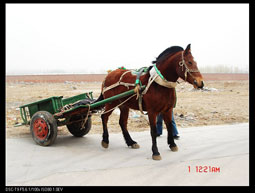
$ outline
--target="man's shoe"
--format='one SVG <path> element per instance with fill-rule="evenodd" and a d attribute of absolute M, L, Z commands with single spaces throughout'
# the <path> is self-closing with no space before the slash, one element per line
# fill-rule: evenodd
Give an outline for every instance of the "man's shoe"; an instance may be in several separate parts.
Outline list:
<path fill-rule="evenodd" d="M 175 138 L 173 139 L 179 140 L 180 136 L 176 135 L 172 137 Z"/>

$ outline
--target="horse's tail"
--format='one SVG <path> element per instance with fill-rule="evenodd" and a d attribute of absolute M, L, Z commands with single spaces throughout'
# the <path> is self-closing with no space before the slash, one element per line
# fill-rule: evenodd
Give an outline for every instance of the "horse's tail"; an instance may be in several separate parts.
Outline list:
<path fill-rule="evenodd" d="M 94 101 L 91 103 L 93 104 L 100 101 L 104 100 L 104 98 L 102 92 L 101 92 L 100 96 Z M 106 105 L 104 104 L 101 105 L 95 108 L 97 110 L 103 109 L 102 108 Z"/>

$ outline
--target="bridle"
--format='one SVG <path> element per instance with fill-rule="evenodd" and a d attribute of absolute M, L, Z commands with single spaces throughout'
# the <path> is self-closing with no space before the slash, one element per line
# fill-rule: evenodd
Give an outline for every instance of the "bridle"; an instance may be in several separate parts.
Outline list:
<path fill-rule="evenodd" d="M 148 81 L 148 83 L 145 89 L 142 94 L 145 95 L 148 90 L 150 86 L 154 81 L 158 84 L 165 87 L 170 88 L 175 88 L 178 82 L 174 82 L 166 80 L 159 70 L 156 66 L 157 65 L 153 64 L 153 68 L 149 71 L 150 75 L 150 77 Z M 182 71 L 184 70 L 183 67 L 185 67 L 185 74 L 184 72 L 185 78 L 185 82 L 187 78 L 187 73 L 191 74 L 190 75 L 194 80 L 195 82 L 195 77 L 190 73 L 195 72 L 200 72 L 199 70 L 191 69 L 189 69 L 184 59 L 184 55 L 183 57 L 184 51 L 182 51 L 182 59 L 179 63 L 179 66 L 182 67 Z"/>
<path fill-rule="evenodd" d="M 189 73 L 191 77 L 195 78 L 194 79 L 196 78 L 190 73 L 195 72 L 201 72 L 199 70 L 189 69 L 184 59 L 184 55 L 183 57 L 184 51 L 182 51 L 182 59 L 179 63 L 179 66 L 182 67 L 182 71 L 183 71 L 183 67 L 185 67 L 185 73 L 184 74 L 185 78 L 185 82 L 187 78 L 187 73 Z"/>

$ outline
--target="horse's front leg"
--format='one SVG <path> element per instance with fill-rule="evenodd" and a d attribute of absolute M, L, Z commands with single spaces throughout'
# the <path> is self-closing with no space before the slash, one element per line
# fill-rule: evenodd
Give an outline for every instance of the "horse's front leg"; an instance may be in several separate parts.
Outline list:
<path fill-rule="evenodd" d="M 153 160 L 161 160 L 161 157 L 157 147 L 157 141 L 156 143 L 157 135 L 156 120 L 157 113 L 156 115 L 156 113 L 152 113 L 148 112 L 148 114 L 150 125 L 151 132 L 152 142 L 152 150 L 153 154 L 152 156 Z"/>
<path fill-rule="evenodd" d="M 172 151 L 178 151 L 178 148 L 174 141 L 173 134 L 172 116 L 173 111 L 172 110 L 171 108 L 169 111 L 163 113 L 163 118 L 167 128 L 168 134 L 168 138 L 167 138 L 169 146 Z"/>

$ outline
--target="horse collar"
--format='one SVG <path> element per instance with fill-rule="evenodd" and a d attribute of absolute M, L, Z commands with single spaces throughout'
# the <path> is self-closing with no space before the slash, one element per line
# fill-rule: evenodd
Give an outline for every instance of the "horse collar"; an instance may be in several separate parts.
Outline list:
<path fill-rule="evenodd" d="M 166 80 L 159 70 L 154 63 L 153 66 L 155 69 L 158 75 L 164 80 Z"/>
<path fill-rule="evenodd" d="M 158 84 L 165 87 L 170 88 L 175 88 L 177 84 L 176 82 L 173 82 L 166 80 L 159 70 L 154 63 L 153 66 L 154 68 L 150 70 L 150 72 L 151 80 L 156 82 Z"/>

